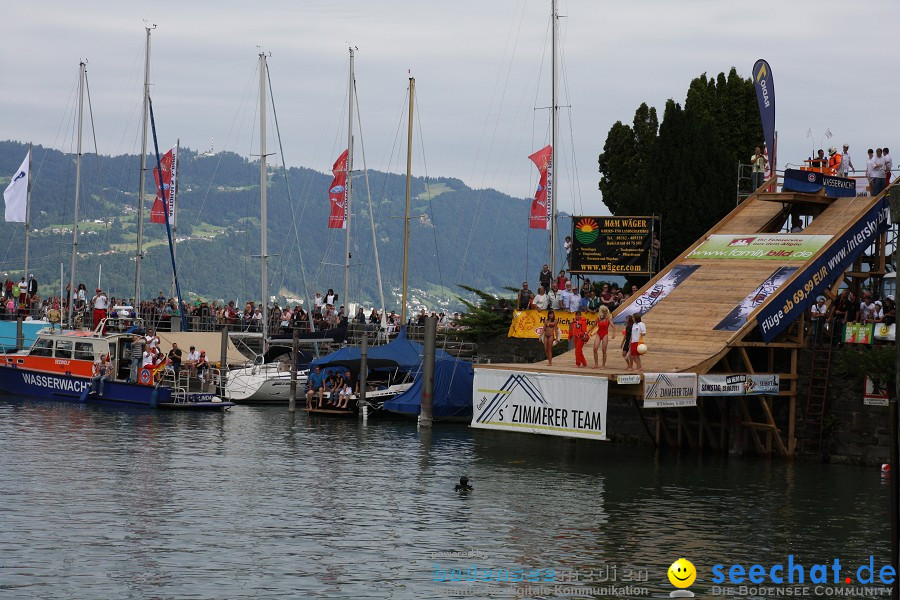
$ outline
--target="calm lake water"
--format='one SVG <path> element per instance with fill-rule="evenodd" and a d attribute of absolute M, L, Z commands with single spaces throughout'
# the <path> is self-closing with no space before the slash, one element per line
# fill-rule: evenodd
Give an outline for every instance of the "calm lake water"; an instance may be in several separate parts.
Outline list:
<path fill-rule="evenodd" d="M 854 569 L 874 555 L 876 569 L 889 561 L 888 489 L 877 469 L 714 456 L 659 454 L 648 448 L 444 426 L 419 432 L 413 422 L 336 420 L 290 415 L 286 409 L 237 407 L 225 414 L 192 414 L 145 410 L 125 411 L 94 406 L 24 400 L 0 397 L 0 598 L 438 598 L 471 585 L 474 597 L 527 598 L 564 595 L 558 588 L 527 589 L 522 582 L 451 582 L 477 566 L 480 577 L 538 569 L 542 579 L 553 569 L 555 582 L 578 579 L 581 586 L 640 586 L 653 598 L 669 597 L 668 566 L 682 555 L 694 563 L 699 577 L 691 589 L 700 597 L 711 597 L 712 565 L 785 563 L 789 554 L 802 564 L 840 562 Z M 475 491 L 461 495 L 452 490 L 460 475 L 467 475 Z M 583 597 L 611 597 L 615 590 L 582 590 Z"/>

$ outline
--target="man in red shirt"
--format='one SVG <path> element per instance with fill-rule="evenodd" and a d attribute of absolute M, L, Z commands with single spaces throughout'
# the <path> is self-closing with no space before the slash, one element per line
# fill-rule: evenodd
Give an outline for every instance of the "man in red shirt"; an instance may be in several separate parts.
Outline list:
<path fill-rule="evenodd" d="M 576 367 L 587 367 L 587 362 L 583 352 L 583 347 L 589 338 L 588 329 L 588 324 L 586 320 L 582 315 L 581 310 L 575 311 L 575 318 L 569 327 L 569 339 L 574 339 L 576 360 Z"/>

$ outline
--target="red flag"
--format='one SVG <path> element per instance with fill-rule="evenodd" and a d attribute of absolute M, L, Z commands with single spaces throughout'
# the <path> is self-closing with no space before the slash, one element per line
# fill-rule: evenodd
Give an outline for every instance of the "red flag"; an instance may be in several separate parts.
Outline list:
<path fill-rule="evenodd" d="M 550 213 L 550 205 L 548 200 L 551 192 L 549 188 L 551 180 L 550 173 L 552 169 L 552 147 L 549 145 L 529 156 L 539 170 L 540 179 L 531 208 L 529 227 L 533 229 L 550 229 L 552 220 Z"/>
<path fill-rule="evenodd" d="M 334 164 L 332 169 L 334 178 L 329 189 L 329 197 L 331 208 L 328 224 L 328 228 L 333 228 L 346 229 L 346 194 L 347 172 L 348 152 L 346 149 L 339 157 Z"/>
<path fill-rule="evenodd" d="M 175 180 L 176 158 L 176 148 L 173 147 L 161 158 L 160 163 L 163 172 L 162 181 L 160 185 L 159 168 L 154 168 L 153 173 L 156 184 L 157 194 L 151 209 L 150 221 L 154 223 L 165 224 L 166 220 L 164 199 L 162 194 L 164 193 L 169 206 L 169 223 L 174 221 L 175 200 L 174 189 L 172 184 Z"/>

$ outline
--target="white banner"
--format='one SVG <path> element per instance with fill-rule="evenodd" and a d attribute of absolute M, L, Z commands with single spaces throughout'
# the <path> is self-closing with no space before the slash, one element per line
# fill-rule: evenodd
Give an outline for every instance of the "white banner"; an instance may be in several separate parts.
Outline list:
<path fill-rule="evenodd" d="M 729 375 L 700 375 L 698 396 L 735 396 L 758 395 L 778 395 L 780 387 L 780 379 L 778 374 L 733 374 Z"/>
<path fill-rule="evenodd" d="M 10 182 L 3 194 L 5 205 L 5 218 L 6 222 L 26 222 L 27 200 L 27 194 L 29 178 L 28 176 L 30 153 L 29 151 L 20 167 L 12 177 Z"/>
<path fill-rule="evenodd" d="M 520 372 L 495 369 L 481 369 L 476 367 L 473 386 L 474 410 L 471 425 L 477 428 L 494 429 L 600 440 L 606 440 L 606 421 L 608 386 L 608 379 L 603 377 Z"/>
<path fill-rule="evenodd" d="M 896 324 L 888 325 L 884 323 L 876 323 L 874 327 L 874 337 L 876 340 L 887 341 L 895 341 L 896 337 Z"/>
<path fill-rule="evenodd" d="M 697 375 L 693 373 L 644 373 L 644 408 L 672 408 L 692 406 L 696 406 L 697 392 Z"/>

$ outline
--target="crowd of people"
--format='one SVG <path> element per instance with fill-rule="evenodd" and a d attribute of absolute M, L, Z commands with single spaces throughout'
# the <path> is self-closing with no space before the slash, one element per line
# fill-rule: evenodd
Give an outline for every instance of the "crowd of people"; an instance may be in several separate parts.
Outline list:
<path fill-rule="evenodd" d="M 516 306 L 518 310 L 536 309 L 541 310 L 560 310 L 572 312 L 579 310 L 587 312 L 598 312 L 603 305 L 611 312 L 628 301 L 631 295 L 637 292 L 639 286 L 631 285 L 621 289 L 618 284 L 604 282 L 592 283 L 590 279 L 584 279 L 579 285 L 567 276 L 565 270 L 561 270 L 555 278 L 551 273 L 549 267 L 545 264 L 539 276 L 539 285 L 536 294 L 531 290 L 527 281 L 523 282 L 518 294 Z"/>
<path fill-rule="evenodd" d="M 810 308 L 810 333 L 813 345 L 821 346 L 829 336 L 839 344 L 843 342 L 846 325 L 851 323 L 892 325 L 896 323 L 896 303 L 893 295 L 888 295 L 879 300 L 871 291 L 863 291 L 859 297 L 848 289 L 844 289 L 834 301 L 828 302 L 825 296 L 818 296 L 816 303 Z"/>

